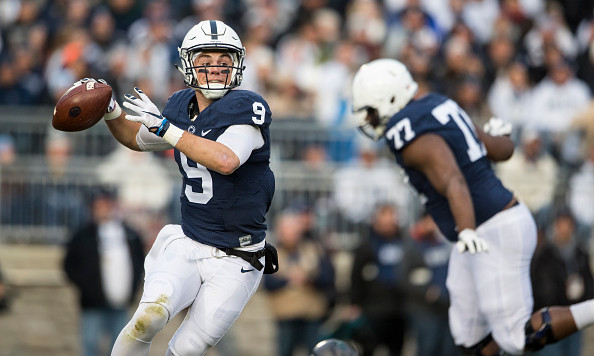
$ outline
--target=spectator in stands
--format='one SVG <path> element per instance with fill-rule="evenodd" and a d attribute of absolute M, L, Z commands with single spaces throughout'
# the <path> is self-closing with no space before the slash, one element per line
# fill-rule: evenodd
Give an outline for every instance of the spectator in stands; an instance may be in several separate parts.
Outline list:
<path fill-rule="evenodd" d="M 317 69 L 324 79 L 319 78 L 319 82 L 314 89 L 316 100 L 314 111 L 316 119 L 328 132 L 329 140 L 327 147 L 329 158 L 335 162 L 346 162 L 352 160 L 357 154 L 357 141 L 358 137 L 355 132 L 356 124 L 351 111 L 351 105 L 349 92 L 350 84 L 354 71 L 361 63 L 358 62 L 362 49 L 349 40 L 337 41 L 334 47 L 332 57 L 325 62 L 319 65 Z"/>
<path fill-rule="evenodd" d="M 581 136 L 584 141 L 594 140 L 594 120 L 591 118 L 594 117 L 594 100 L 591 100 L 587 107 L 583 110 L 577 113 L 571 123 L 570 130 L 577 132 Z"/>
<path fill-rule="evenodd" d="M 50 55 L 45 68 L 45 79 L 47 83 L 50 97 L 53 102 L 57 102 L 62 95 L 71 85 L 74 82 L 81 78 L 90 76 L 89 68 L 87 59 L 85 55 L 89 41 L 87 31 L 81 28 L 73 29 L 67 34 L 68 38 L 62 46 L 55 49 Z"/>
<path fill-rule="evenodd" d="M 551 2 L 546 12 L 540 14 L 534 19 L 534 24 L 522 39 L 522 45 L 526 52 L 532 80 L 535 82 L 540 81 L 546 72 L 547 61 L 546 57 L 548 51 L 552 48 L 557 49 L 562 57 L 572 60 L 576 58 L 578 49 L 576 41 L 572 33 L 567 26 L 560 12 L 558 3 Z"/>
<path fill-rule="evenodd" d="M 488 43 L 486 50 L 485 79 L 487 86 L 491 85 L 495 79 L 498 73 L 506 70 L 511 64 L 517 54 L 514 41 L 509 34 L 499 34 Z"/>
<path fill-rule="evenodd" d="M 409 200 L 409 190 L 406 185 L 403 177 L 387 158 L 380 155 L 380 145 L 367 141 L 362 141 L 359 147 L 358 157 L 353 161 L 337 170 L 334 175 L 334 198 L 339 212 L 349 221 L 354 224 L 367 223 L 374 213 L 375 206 L 382 202 L 389 202 L 399 207 L 402 212 L 402 220 L 406 221 L 407 217 L 404 213 Z"/>
<path fill-rule="evenodd" d="M 246 57 L 244 61 L 245 67 L 252 69 L 245 72 L 241 87 L 243 89 L 250 90 L 261 93 L 267 97 L 270 92 L 274 90 L 275 66 L 275 52 L 271 45 L 272 39 L 272 30 L 270 22 L 260 14 L 250 11 L 250 16 L 246 16 L 246 35 L 243 43 L 246 49 Z"/>
<path fill-rule="evenodd" d="M 584 160 L 576 171 L 572 175 L 569 182 L 567 196 L 568 203 L 575 217 L 579 227 L 584 227 L 583 235 L 587 239 L 591 240 L 587 242 L 594 242 L 594 236 L 590 236 L 594 231 L 594 139 L 590 138 L 584 142 Z"/>
<path fill-rule="evenodd" d="M 16 151 L 14 143 L 14 140 L 12 136 L 8 134 L 0 134 L 0 172 L 1 174 L 2 167 L 10 165 L 15 161 L 16 157 Z"/>
<path fill-rule="evenodd" d="M 483 45 L 489 42 L 492 38 L 494 26 L 496 20 L 500 13 L 499 1 L 495 0 L 481 0 L 479 1 L 463 1 L 464 5 L 461 14 L 461 19 L 471 30 L 477 42 Z"/>
<path fill-rule="evenodd" d="M 10 134 L 0 134 L 0 223 L 6 226 L 13 225 L 23 225 L 32 221 L 25 219 L 31 216 L 31 208 L 30 201 L 27 199 L 28 195 L 26 186 L 25 173 L 15 173 L 13 168 L 17 158 L 17 154 L 15 144 L 15 139 Z"/>
<path fill-rule="evenodd" d="M 512 139 L 516 141 L 526 122 L 531 106 L 529 105 L 531 92 L 531 84 L 529 80 L 527 68 L 523 61 L 516 59 L 508 66 L 498 72 L 493 83 L 488 90 L 488 94 L 487 98 L 490 109 L 496 117 L 503 118 L 511 122 L 514 126 L 514 130 Z"/>
<path fill-rule="evenodd" d="M 276 48 L 275 66 L 278 70 L 275 82 L 281 93 L 280 97 L 272 97 L 271 109 L 278 115 L 279 111 L 286 116 L 304 118 L 313 118 L 313 103 L 315 99 L 310 83 L 307 76 L 312 74 L 322 55 L 318 42 L 319 38 L 313 20 L 305 19 L 294 32 L 290 32 L 279 38 Z"/>
<path fill-rule="evenodd" d="M 456 101 L 465 112 L 472 118 L 474 125 L 482 127 L 493 115 L 487 103 L 484 99 L 483 82 L 482 84 L 483 79 L 482 75 L 472 75 L 468 74 L 460 78 L 455 89 L 452 99 Z"/>
<path fill-rule="evenodd" d="M 376 58 L 380 56 L 383 49 L 383 45 L 387 32 L 387 26 L 383 17 L 383 13 L 381 3 L 376 1 L 358 0 L 352 0 L 346 12 L 345 21 L 345 29 L 346 37 L 351 40 L 357 45 L 365 49 L 365 54 L 361 61 L 364 62 L 371 58 Z"/>
<path fill-rule="evenodd" d="M 467 75 L 482 75 L 480 72 L 480 63 L 476 54 L 476 44 L 474 40 L 473 35 L 469 28 L 464 23 L 456 23 L 452 31 L 443 46 L 442 51 L 443 60 L 438 63 L 437 74 L 439 78 L 439 90 L 446 95 L 453 97 L 459 85 Z M 479 64 L 479 71 L 475 70 Z"/>
<path fill-rule="evenodd" d="M 28 188 L 25 198 L 26 204 L 29 204 L 30 214 L 35 224 L 54 226 L 64 226 L 70 228 L 75 228 L 85 221 L 88 217 L 89 212 L 84 201 L 88 183 L 82 183 L 76 179 L 76 172 L 71 169 L 74 165 L 72 161 L 72 144 L 71 137 L 60 131 L 49 129 L 46 139 L 45 166 L 39 166 L 35 169 L 43 169 L 47 178 L 42 182 L 33 182 Z"/>
<path fill-rule="evenodd" d="M 116 196 L 106 189 L 95 194 L 92 200 L 92 220 L 72 234 L 67 245 L 63 266 L 67 276 L 77 289 L 81 311 L 81 336 L 83 356 L 95 356 L 108 354 L 121 329 L 126 325 L 128 318 L 128 308 L 132 305 L 142 278 L 144 258 L 144 248 L 140 235 L 119 218 Z M 109 345 L 104 345 L 102 341 L 106 336 L 109 340 Z"/>
<path fill-rule="evenodd" d="M 497 164 L 495 168 L 497 175 L 507 187 L 509 187 L 527 206 L 535 216 L 538 223 L 543 223 L 548 217 L 547 211 L 550 209 L 554 201 L 559 177 L 559 165 L 551 155 L 543 146 L 541 135 L 536 131 L 528 130 L 524 130 L 521 139 L 521 143 L 512 157 L 508 160 Z"/>
<path fill-rule="evenodd" d="M 141 230 L 143 236 L 155 236 L 164 224 L 164 214 L 173 195 L 173 179 L 155 154 L 145 153 L 130 150 L 120 145 L 105 158 L 98 166 L 96 171 L 99 181 L 103 184 L 117 187 L 119 200 L 122 209 L 129 218 L 129 222 L 137 229 Z M 150 95 L 148 89 L 145 94 Z"/>
<path fill-rule="evenodd" d="M 531 276 L 534 300 L 534 311 L 549 305 L 567 306 L 590 299 L 594 297 L 594 280 L 590 263 L 590 256 L 587 249 L 580 245 L 576 235 L 576 222 L 570 211 L 565 208 L 560 208 L 555 214 L 549 239 L 536 249 L 531 266 Z M 546 347 L 534 355 L 540 356 L 581 356 L 583 331 L 579 331 L 570 336 Z"/>
<path fill-rule="evenodd" d="M 274 228 L 274 233 L 277 243 L 279 266 L 282 266 L 277 273 L 264 276 L 264 286 L 266 290 L 272 314 L 277 326 L 277 351 L 274 355 L 285 356 L 292 356 L 301 347 L 307 351 L 312 350 L 316 343 L 321 340 L 320 329 L 323 321 L 330 311 L 328 297 L 328 293 L 334 289 L 334 269 L 323 249 L 317 240 L 304 238 L 304 229 L 302 216 L 291 211 L 282 213 L 276 220 Z"/>
<path fill-rule="evenodd" d="M 557 58 L 549 66 L 547 77 L 540 82 L 534 87 L 532 95 L 531 116 L 530 120 L 527 124 L 527 128 L 539 131 L 544 134 L 545 145 L 550 149 L 555 157 L 562 163 L 573 157 L 561 157 L 561 148 L 573 118 L 588 105 L 591 95 L 588 86 L 580 80 L 574 77 L 574 70 L 567 61 L 562 58 Z"/>
<path fill-rule="evenodd" d="M 171 93 L 170 87 L 173 71 L 173 58 L 177 57 L 176 46 L 179 42 L 173 43 L 173 25 L 170 15 L 170 11 L 168 3 L 164 1 L 152 1 L 147 3 L 143 16 L 130 25 L 128 33 L 130 44 L 128 54 L 128 64 L 125 75 L 135 82 L 143 79 L 142 89 L 148 93 L 150 90 L 152 100 L 159 106 L 164 105 Z M 136 82 L 135 87 L 141 87 Z"/>
<path fill-rule="evenodd" d="M 450 333 L 448 319 L 449 295 L 446 286 L 446 280 L 451 246 L 440 232 L 434 221 L 427 213 L 423 213 L 410 229 L 412 240 L 404 258 L 405 272 L 403 281 L 408 292 L 407 303 L 407 309 L 416 344 L 416 355 L 421 356 L 435 355 L 446 356 L 453 356 L 460 355 L 460 351 L 454 343 Z"/>
<path fill-rule="evenodd" d="M 141 2 L 133 0 L 108 0 L 106 2 L 110 9 L 114 17 L 117 29 L 127 31 L 133 22 L 139 18 L 142 14 L 142 9 L 146 2 Z"/>
<path fill-rule="evenodd" d="M 387 21 L 388 29 L 387 37 L 383 47 L 383 55 L 395 58 L 399 58 L 401 56 L 403 49 L 406 45 L 410 45 L 428 56 L 433 56 L 437 53 L 441 39 L 439 29 L 434 26 L 430 17 L 422 8 L 416 5 L 408 5 L 400 11 L 388 17 Z"/>
<path fill-rule="evenodd" d="M 402 233 L 397 208 L 390 204 L 378 204 L 373 214 L 372 221 L 368 226 L 370 230 L 368 238 L 364 239 L 354 252 L 351 274 L 351 284 L 350 293 L 352 318 L 363 318 L 372 332 L 357 340 L 363 347 L 362 356 L 368 356 L 373 355 L 375 350 L 383 345 L 388 348 L 390 356 L 400 356 L 404 343 L 404 337 L 408 326 L 406 319 L 406 290 L 403 285 L 404 272 L 405 240 Z"/>
<path fill-rule="evenodd" d="M 89 31 L 90 41 L 87 51 L 87 55 L 93 76 L 105 79 L 109 83 L 119 83 L 114 76 L 119 73 L 111 73 L 111 62 L 113 54 L 121 47 L 127 45 L 125 32 L 117 29 L 115 25 L 115 19 L 109 10 L 105 7 L 98 7 L 93 12 L 90 19 Z M 119 93 L 119 87 L 111 87 L 117 93 Z"/>
<path fill-rule="evenodd" d="M 578 55 L 577 62 L 578 68 L 577 73 L 577 77 L 585 81 L 590 86 L 590 90 L 594 93 L 594 14 L 587 19 L 583 20 L 578 28 L 576 35 L 578 41 L 578 45 L 580 50 Z"/>

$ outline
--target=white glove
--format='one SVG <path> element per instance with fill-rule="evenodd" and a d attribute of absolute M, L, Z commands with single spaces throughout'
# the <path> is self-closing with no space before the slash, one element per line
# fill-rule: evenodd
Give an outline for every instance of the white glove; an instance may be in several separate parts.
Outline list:
<path fill-rule="evenodd" d="M 467 228 L 461 231 L 458 236 L 458 241 L 456 244 L 459 252 L 462 253 L 468 250 L 469 253 L 472 254 L 479 252 L 488 252 L 488 246 L 486 241 L 478 236 L 475 230 Z"/>
<path fill-rule="evenodd" d="M 102 119 L 107 121 L 118 118 L 121 114 L 122 110 L 117 101 L 112 97 L 109 104 L 106 112 Z M 106 85 L 110 85 L 103 79 L 84 78 L 72 84 L 73 85 L 69 90 L 80 85 L 84 84 L 88 82 L 98 82 Z"/>
<path fill-rule="evenodd" d="M 141 123 L 147 127 L 149 131 L 161 137 L 163 137 L 169 126 L 169 122 L 162 116 L 160 111 L 144 93 L 139 88 L 135 87 L 134 90 L 139 98 L 129 94 L 125 94 L 125 98 L 129 101 L 123 103 L 123 106 L 135 112 L 138 115 L 132 115 L 128 114 L 124 117 L 128 120 Z"/>
<path fill-rule="evenodd" d="M 97 80 L 93 78 L 83 78 L 73 84 L 73 87 L 80 86 L 78 85 L 84 84 L 88 82 L 98 82 L 103 84 L 108 85 L 106 81 L 103 79 L 99 79 Z"/>
<path fill-rule="evenodd" d="M 508 121 L 497 117 L 493 117 L 484 125 L 483 130 L 484 132 L 493 136 L 507 136 L 511 135 L 513 129 L 513 125 Z"/>
<path fill-rule="evenodd" d="M 144 93 L 139 88 L 135 87 L 134 90 L 137 94 L 139 98 L 132 95 L 126 94 L 125 97 L 128 101 L 123 103 L 125 107 L 135 112 L 137 115 L 126 114 L 125 118 L 130 121 L 139 122 L 146 126 L 149 131 L 161 137 L 174 148 L 183 134 L 184 131 L 172 124 L 167 119 L 162 116 L 160 111 Z"/>

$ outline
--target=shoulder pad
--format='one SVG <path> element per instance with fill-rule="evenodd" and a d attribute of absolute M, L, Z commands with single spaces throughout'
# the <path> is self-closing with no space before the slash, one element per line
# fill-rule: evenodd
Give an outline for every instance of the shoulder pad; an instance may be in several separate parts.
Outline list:
<path fill-rule="evenodd" d="M 238 89 L 230 91 L 224 96 L 216 102 L 211 105 L 218 113 L 226 115 L 234 115 L 234 124 L 246 124 L 262 126 L 266 126 L 270 125 L 271 119 L 271 111 L 268 104 L 261 95 L 245 90 L 236 90 Z"/>
<path fill-rule="evenodd" d="M 163 116 L 169 118 L 178 116 L 179 113 L 187 113 L 187 106 L 189 101 L 195 93 L 193 89 L 188 88 L 173 93 L 168 99 L 164 109 L 162 113 Z"/>

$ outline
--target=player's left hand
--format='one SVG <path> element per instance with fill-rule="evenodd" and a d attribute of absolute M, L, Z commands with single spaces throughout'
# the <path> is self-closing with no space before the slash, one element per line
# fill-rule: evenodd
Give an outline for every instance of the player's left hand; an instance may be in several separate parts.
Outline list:
<path fill-rule="evenodd" d="M 507 136 L 511 135 L 513 128 L 512 123 L 504 119 L 496 117 L 491 117 L 488 122 L 484 125 L 483 130 L 486 133 L 492 136 Z"/>
<path fill-rule="evenodd" d="M 128 120 L 141 123 L 147 127 L 149 131 L 161 137 L 165 134 L 169 125 L 168 120 L 163 117 L 159 109 L 153 103 L 143 91 L 136 87 L 134 89 L 139 98 L 129 94 L 124 95 L 126 100 L 129 101 L 123 103 L 123 106 L 135 112 L 138 115 L 132 115 L 128 114 L 124 117 Z"/>
<path fill-rule="evenodd" d="M 478 252 L 488 252 L 488 246 L 486 240 L 478 236 L 475 230 L 467 228 L 461 231 L 458 236 L 457 248 L 460 253 L 467 251 L 471 254 L 474 254 Z"/>

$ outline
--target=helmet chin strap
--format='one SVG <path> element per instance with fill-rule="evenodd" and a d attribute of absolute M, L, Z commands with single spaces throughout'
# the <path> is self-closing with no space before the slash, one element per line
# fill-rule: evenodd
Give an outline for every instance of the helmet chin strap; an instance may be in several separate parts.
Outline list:
<path fill-rule="evenodd" d="M 229 89 L 211 89 L 199 88 L 200 92 L 208 99 L 213 100 L 219 99 L 227 93 Z M 216 86 L 221 85 L 221 87 L 224 85 L 217 83 L 210 86 L 218 85 Z"/>

